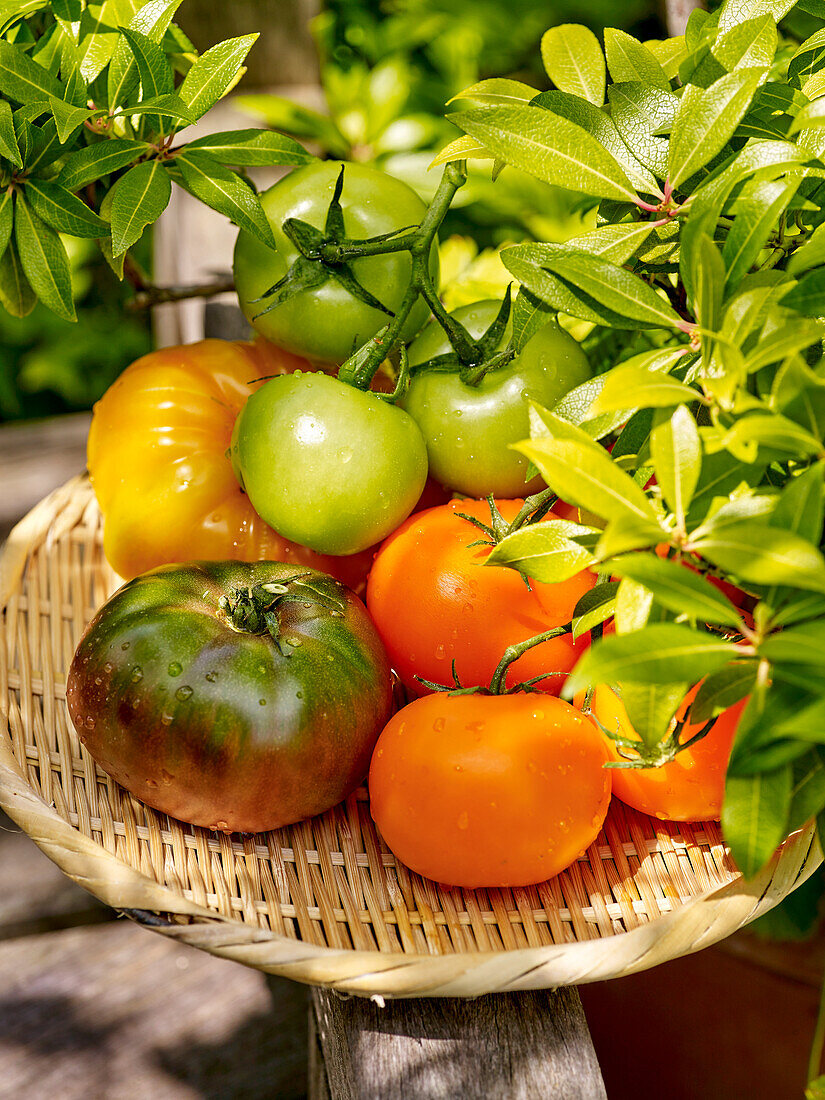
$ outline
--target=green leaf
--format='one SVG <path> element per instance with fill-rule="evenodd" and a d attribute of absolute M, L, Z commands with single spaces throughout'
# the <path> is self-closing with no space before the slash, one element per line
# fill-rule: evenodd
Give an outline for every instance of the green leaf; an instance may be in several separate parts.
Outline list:
<path fill-rule="evenodd" d="M 81 74 L 88 83 L 94 82 L 112 58 L 119 41 L 119 27 L 129 22 L 141 0 L 104 0 L 104 3 L 88 3 L 81 18 L 78 58 Z"/>
<path fill-rule="evenodd" d="M 647 588 L 629 578 L 622 578 L 617 591 L 615 617 L 614 621 L 616 634 L 621 635 L 628 634 L 643 629 L 647 624 L 653 609 L 653 595 Z"/>
<path fill-rule="evenodd" d="M 815 746 L 793 764 L 793 782 L 789 815 L 787 826 L 788 831 L 794 831 L 819 814 L 825 807 L 825 747 Z"/>
<path fill-rule="evenodd" d="M 804 274 L 795 286 L 781 298 L 783 307 L 790 309 L 805 316 L 821 318 L 825 315 L 825 267 L 815 269 Z"/>
<path fill-rule="evenodd" d="M 50 181 L 30 178 L 25 181 L 24 187 L 25 197 L 40 218 L 58 232 L 86 238 L 97 238 L 109 234 L 109 225 L 76 196 L 58 184 Z"/>
<path fill-rule="evenodd" d="M 110 109 L 120 106 L 131 95 L 138 83 L 139 75 L 134 54 L 125 37 L 119 36 L 113 49 L 107 79 L 108 105 Z M 137 9 L 128 21 L 129 29 L 145 36 L 157 45 L 161 42 L 182 0 L 149 0 L 149 2 L 135 5 Z M 120 26 L 127 22 L 128 14 L 127 10 L 115 25 Z"/>
<path fill-rule="evenodd" d="M 492 160 L 496 159 L 492 153 L 474 139 L 463 135 L 449 143 L 434 157 L 429 166 L 431 168 L 444 164 L 467 159 L 479 159 Z"/>
<path fill-rule="evenodd" d="M 655 57 L 641 42 L 622 31 L 611 27 L 606 27 L 604 32 L 607 63 L 612 79 L 615 83 L 637 81 L 649 86 L 669 90 L 670 82 L 661 65 Z"/>
<path fill-rule="evenodd" d="M 745 360 L 745 367 L 748 373 L 752 374 L 766 366 L 788 357 L 816 343 L 822 332 L 821 324 L 797 319 L 761 337 Z"/>
<path fill-rule="evenodd" d="M 674 514 L 680 527 L 684 529 L 686 515 L 699 480 L 702 464 L 702 445 L 694 417 L 684 405 L 679 405 L 669 416 L 665 409 L 655 417 L 650 437 L 651 457 L 663 498 Z"/>
<path fill-rule="evenodd" d="M 2 256 L 8 246 L 12 236 L 14 216 L 13 213 L 13 192 L 7 189 L 0 198 L 0 256 Z"/>
<path fill-rule="evenodd" d="M 468 100 L 477 105 L 494 105 L 518 103 L 529 103 L 537 93 L 537 89 L 519 81 L 501 78 L 493 78 L 484 80 L 466 88 L 451 98 L 448 103 L 458 100 Z"/>
<path fill-rule="evenodd" d="M 17 168 L 22 168 L 23 163 L 13 122 L 10 104 L 4 98 L 0 102 L 0 155 L 11 161 Z"/>
<path fill-rule="evenodd" d="M 596 324 L 604 324 L 619 328 L 635 327 L 634 322 L 629 322 L 619 314 L 607 309 L 599 303 L 549 272 L 542 266 L 544 245 L 527 244 L 505 248 L 500 254 L 504 266 L 527 288 L 536 296 L 557 310 Z"/>
<path fill-rule="evenodd" d="M 622 701 L 631 725 L 647 748 L 654 748 L 667 734 L 675 713 L 690 685 L 686 683 L 652 684 L 623 681 L 619 686 Z"/>
<path fill-rule="evenodd" d="M 501 258 L 514 254 L 526 256 L 565 283 L 581 291 L 591 300 L 607 308 L 610 313 L 626 320 L 617 327 L 641 328 L 658 327 L 685 329 L 687 324 L 675 312 L 666 299 L 654 290 L 638 276 L 601 257 L 567 249 L 563 245 L 537 244 L 506 249 Z"/>
<path fill-rule="evenodd" d="M 703 622 L 734 626 L 741 626 L 741 618 L 737 610 L 725 596 L 710 582 L 684 564 L 658 557 L 655 553 L 639 553 L 613 559 L 610 563 L 610 572 L 621 578 L 628 577 L 647 588 L 661 606 L 678 615 L 685 615 Z"/>
<path fill-rule="evenodd" d="M 566 521 L 551 520 L 528 525 L 507 536 L 495 546 L 486 560 L 484 565 L 497 566 L 505 565 L 516 569 L 525 576 L 542 583 L 556 583 L 566 580 L 580 572 L 595 561 L 592 551 L 576 539 L 582 537 L 594 547 L 599 532 L 591 528 Z"/>
<path fill-rule="evenodd" d="M 686 287 L 690 287 L 689 301 L 697 322 L 702 330 L 702 349 L 706 362 L 709 358 L 707 333 L 714 333 L 719 327 L 724 285 L 724 264 L 722 256 L 709 234 L 702 232 L 683 241 L 680 258 L 680 269 Z"/>
<path fill-rule="evenodd" d="M 728 775 L 722 815 L 723 833 L 737 866 L 746 878 L 753 877 L 767 862 L 786 835 L 792 788 L 792 776 L 790 764 L 755 776 L 743 777 Z"/>
<path fill-rule="evenodd" d="M 235 80 L 249 51 L 259 35 L 251 34 L 223 42 L 212 47 L 196 60 L 187 74 L 179 90 L 180 99 L 188 106 L 195 120 L 202 117 L 225 93 Z"/>
<path fill-rule="evenodd" d="M 477 109 L 448 116 L 452 122 L 481 143 L 498 157 L 546 182 L 598 197 L 634 202 L 636 195 L 626 174 L 614 157 L 588 132 L 566 119 L 534 106 L 510 106 Z"/>
<path fill-rule="evenodd" d="M 156 115 L 173 120 L 173 122 L 191 125 L 195 122 L 176 92 L 162 96 L 148 99 L 136 104 L 120 108 L 115 112 L 113 117 L 118 118 L 145 115 Z"/>
<path fill-rule="evenodd" d="M 66 250 L 57 233 L 43 222 L 26 203 L 22 196 L 18 195 L 16 200 L 15 217 L 15 238 L 23 270 L 32 288 L 45 305 L 63 319 L 72 321 L 76 319 L 72 292 L 70 264 Z"/>
<path fill-rule="evenodd" d="M 810 269 L 825 263 L 825 223 L 817 227 L 806 241 L 790 255 L 786 269 L 788 273 L 795 276 Z"/>
<path fill-rule="evenodd" d="M 48 99 L 50 95 L 62 100 L 64 91 L 61 84 L 50 72 L 34 61 L 20 48 L 8 42 L 0 40 L 0 93 L 21 104 L 26 104 L 41 99 Z"/>
<path fill-rule="evenodd" d="M 603 105 L 605 88 L 605 59 L 596 36 L 586 27 L 575 24 L 564 24 L 553 27 L 544 34 L 541 43 L 541 53 L 545 69 L 552 82 L 561 90 L 581 97 L 598 106 Z"/>
<path fill-rule="evenodd" d="M 168 174 L 156 159 L 139 164 L 132 168 L 117 182 L 112 193 L 111 214 L 112 251 L 114 257 L 118 257 L 139 240 L 147 225 L 154 223 L 166 208 L 171 196 L 171 182 Z"/>
<path fill-rule="evenodd" d="M 617 555 L 640 549 L 648 549 L 662 541 L 663 533 L 661 526 L 648 519 L 641 519 L 629 513 L 615 518 L 609 522 L 596 547 L 596 556 L 599 561 L 606 561 Z"/>
<path fill-rule="evenodd" d="M 754 462 L 762 446 L 783 456 L 802 457 L 819 454 L 822 450 L 822 443 L 819 438 L 789 419 L 776 413 L 763 415 L 756 413 L 737 420 L 721 439 L 721 445 L 742 462 Z"/>
<path fill-rule="evenodd" d="M 523 287 L 518 292 L 512 309 L 512 334 L 513 346 L 517 354 L 521 352 L 530 339 L 551 320 L 555 320 L 557 314 Z"/>
<path fill-rule="evenodd" d="M 592 684 L 624 682 L 654 684 L 695 683 L 729 662 L 738 652 L 734 645 L 714 635 L 674 623 L 654 623 L 631 633 L 604 637 L 585 652 L 566 681 L 563 693 L 568 700 Z"/>
<path fill-rule="evenodd" d="M 187 143 L 187 151 L 198 150 L 208 154 L 223 164 L 250 167 L 304 165 L 317 159 L 292 138 L 272 131 L 248 129 L 209 135 Z"/>
<path fill-rule="evenodd" d="M 637 82 L 610 85 L 608 94 L 611 108 L 611 116 L 622 139 L 633 154 L 641 163 L 662 179 L 667 175 L 669 142 L 667 138 L 659 135 L 661 128 L 669 131 L 678 110 L 679 100 L 672 93 Z"/>
<path fill-rule="evenodd" d="M 58 138 L 61 144 L 67 144 L 71 137 L 83 124 L 86 120 L 92 118 L 97 112 L 84 108 L 80 108 L 55 97 L 51 97 L 50 104 L 56 127 Z"/>
<path fill-rule="evenodd" d="M 770 14 L 766 13 L 732 26 L 720 34 L 711 48 L 713 55 L 725 69 L 730 72 L 740 68 L 755 67 L 769 67 L 773 61 L 777 45 L 777 31 L 775 19 Z"/>
<path fill-rule="evenodd" d="M 715 530 L 710 520 L 708 533 L 692 541 L 691 548 L 712 563 L 740 578 L 743 582 L 762 585 L 787 585 L 818 592 L 825 592 L 825 561 L 819 551 L 806 540 L 795 534 L 754 522 L 729 523 Z"/>
<path fill-rule="evenodd" d="M 755 659 L 731 662 L 704 679 L 700 685 L 689 710 L 689 719 L 692 724 L 701 725 L 744 698 L 753 690 L 757 678 L 758 663 Z"/>
<path fill-rule="evenodd" d="M 727 274 L 726 283 L 728 288 L 736 287 L 755 262 L 769 238 L 775 230 L 781 215 L 785 210 L 799 187 L 800 179 L 792 179 L 782 181 L 767 181 L 759 185 L 746 200 L 737 206 L 737 212 L 723 248 L 723 257 Z"/>
<path fill-rule="evenodd" d="M 57 179 L 58 183 L 67 190 L 75 192 L 91 183 L 130 164 L 148 151 L 150 147 L 146 142 L 124 139 L 111 139 L 76 150 L 69 154 Z"/>
<path fill-rule="evenodd" d="M 33 309 L 37 301 L 37 297 L 24 273 L 15 241 L 11 240 L 0 258 L 0 301 L 9 314 L 18 318 L 26 317 Z"/>
<path fill-rule="evenodd" d="M 778 23 L 796 4 L 796 0 L 725 0 L 718 13 L 720 32 L 724 32 L 737 25 L 765 14 L 770 15 L 774 23 Z"/>
<path fill-rule="evenodd" d="M 709 162 L 726 144 L 747 109 L 764 74 L 764 69 L 741 69 L 720 78 L 707 90 L 691 84 L 685 89 L 671 135 L 669 155 L 669 177 L 671 185 L 675 188 Z"/>
<path fill-rule="evenodd" d="M 566 240 L 562 246 L 569 250 L 581 251 L 600 256 L 616 264 L 621 265 L 634 256 L 656 227 L 653 222 L 621 222 L 602 226 L 588 233 Z"/>
<path fill-rule="evenodd" d="M 180 168 L 184 185 L 189 192 L 212 208 L 225 215 L 235 224 L 251 233 L 269 247 L 276 248 L 270 225 L 257 195 L 245 181 L 205 153 L 187 151 L 179 155 L 175 162 Z"/>
<path fill-rule="evenodd" d="M 815 545 L 820 545 L 823 528 L 823 514 L 825 510 L 825 486 L 823 482 L 823 472 L 825 465 L 819 461 L 787 482 L 769 518 L 769 525 L 791 531 Z"/>
<path fill-rule="evenodd" d="M 644 492 L 628 475 L 612 462 L 607 452 L 599 453 L 594 446 L 566 440 L 539 439 L 518 444 L 515 449 L 526 455 L 536 466 L 547 483 L 565 501 L 588 510 L 605 519 L 631 518 L 637 523 L 641 521 L 649 526 L 656 524 L 656 513 Z"/>
<path fill-rule="evenodd" d="M 156 42 L 138 31 L 125 27 L 120 30 L 128 43 L 136 62 L 141 85 L 141 98 L 145 100 L 170 94 L 174 89 L 174 78 L 172 68 L 164 52 Z"/>
<path fill-rule="evenodd" d="M 583 595 L 576 605 L 571 622 L 573 639 L 577 639 L 594 628 L 614 616 L 616 605 L 616 597 L 619 586 L 618 582 L 609 581 L 598 584 Z"/>
<path fill-rule="evenodd" d="M 766 638 L 759 647 L 759 654 L 772 662 L 783 664 L 804 664 L 809 666 L 822 668 L 825 664 L 825 622 L 813 621 L 787 628 Z"/>
<path fill-rule="evenodd" d="M 652 369 L 636 362 L 640 357 L 635 357 L 631 360 L 620 364 L 604 375 L 601 389 L 589 411 L 592 416 L 610 411 L 634 409 L 641 406 L 653 407 L 672 407 L 678 404 L 697 400 L 702 396 L 694 389 L 668 374 L 662 369 Z M 654 353 L 660 363 L 662 356 L 658 353 Z M 647 359 L 650 353 L 643 353 Z"/>

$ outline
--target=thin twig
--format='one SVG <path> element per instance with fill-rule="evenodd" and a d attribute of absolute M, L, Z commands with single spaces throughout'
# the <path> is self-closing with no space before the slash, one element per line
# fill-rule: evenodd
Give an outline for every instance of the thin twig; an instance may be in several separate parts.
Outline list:
<path fill-rule="evenodd" d="M 158 305 L 195 298 L 209 298 L 235 289 L 234 279 L 231 275 L 207 284 L 184 285 L 163 287 L 151 286 L 138 292 L 127 304 L 127 308 L 131 311 L 138 311 L 148 309 Z"/>
<path fill-rule="evenodd" d="M 694 10 L 706 10 L 706 5 L 703 0 L 664 0 L 665 16 L 665 21 L 668 35 L 672 37 L 684 34 L 689 17 Z"/>

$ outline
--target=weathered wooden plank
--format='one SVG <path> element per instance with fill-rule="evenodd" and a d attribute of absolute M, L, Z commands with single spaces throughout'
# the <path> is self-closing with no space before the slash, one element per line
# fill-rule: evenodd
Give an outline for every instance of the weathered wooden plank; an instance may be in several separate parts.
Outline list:
<path fill-rule="evenodd" d="M 324 1056 L 331 1100 L 443 1100 L 448 1097 L 483 1097 L 488 1100 L 602 1100 L 606 1094 L 580 1001 L 575 988 L 556 991 L 480 997 L 474 1000 L 450 999 L 425 999 L 390 1001 L 383 1005 L 361 998 L 344 999 L 326 990 L 314 990 L 312 998 L 320 1044 Z M 324 1092 L 316 1091 L 309 1100 L 321 1100 Z"/>
<path fill-rule="evenodd" d="M 0 1099 L 13 1100 L 132 1100 L 152 1097 L 161 1100 L 230 1100 L 298 1100 L 306 1095 L 306 1029 L 307 995 L 306 988 L 214 957 L 122 922 L 36 936 L 0 944 Z"/>

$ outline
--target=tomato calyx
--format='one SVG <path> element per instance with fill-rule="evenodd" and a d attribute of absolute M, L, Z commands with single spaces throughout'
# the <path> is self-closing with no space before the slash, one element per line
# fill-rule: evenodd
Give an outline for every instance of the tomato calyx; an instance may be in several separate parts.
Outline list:
<path fill-rule="evenodd" d="M 458 374 L 461 382 L 468 386 L 477 387 L 486 375 L 505 366 L 514 360 L 516 353 L 512 340 L 502 350 L 497 350 L 505 332 L 511 311 L 511 289 L 509 285 L 497 314 L 485 332 L 478 338 L 473 338 L 461 322 L 454 316 L 450 317 L 450 326 L 446 325 L 441 317 L 438 318 L 453 349 L 451 352 L 436 355 L 416 365 L 413 369 L 413 374 L 428 371 Z"/>
<path fill-rule="evenodd" d="M 625 737 L 618 733 L 618 723 L 616 731 L 609 729 L 598 717 L 591 707 L 592 689 L 586 695 L 581 712 L 591 718 L 603 734 L 615 744 L 620 755 L 626 759 L 619 761 L 610 761 L 603 766 L 611 769 L 632 770 L 655 769 L 671 763 L 680 753 L 690 748 L 707 736 L 715 726 L 717 718 L 713 716 L 685 741 L 681 740 L 683 732 L 689 723 L 687 717 L 681 719 L 675 718 L 667 735 L 654 746 L 644 746 L 639 740 Z"/>
<path fill-rule="evenodd" d="M 525 525 L 543 520 L 559 498 L 552 489 L 545 489 L 526 498 L 517 515 L 509 522 L 504 520 L 492 495 L 488 495 L 485 499 L 490 510 L 490 524 L 486 523 L 478 518 L 463 512 L 457 512 L 456 515 L 470 523 L 481 531 L 486 537 L 468 544 L 468 547 L 477 546 L 496 546 L 507 537 Z"/>
<path fill-rule="evenodd" d="M 334 614 L 344 614 L 345 604 L 327 592 L 323 591 L 309 580 L 312 574 L 305 572 L 279 582 L 266 582 L 243 588 L 232 589 L 230 593 L 219 598 L 218 605 L 220 615 L 235 632 L 262 636 L 268 633 L 281 656 L 290 656 L 290 652 L 284 648 L 283 640 L 280 635 L 280 609 L 286 602 L 301 602 L 307 609 L 314 603 Z"/>
<path fill-rule="evenodd" d="M 453 682 L 452 686 L 430 681 L 418 676 L 413 677 L 429 690 L 436 692 L 445 692 L 451 695 L 463 695 L 476 694 L 492 696 L 531 692 L 542 693 L 537 685 L 555 675 L 562 675 L 562 673 L 545 672 L 509 687 L 505 686 L 508 668 L 530 649 L 545 642 L 572 632 L 572 625 L 569 623 L 541 633 L 507 647 L 494 671 L 489 686 L 463 686 L 457 673 L 455 658 L 451 664 Z"/>

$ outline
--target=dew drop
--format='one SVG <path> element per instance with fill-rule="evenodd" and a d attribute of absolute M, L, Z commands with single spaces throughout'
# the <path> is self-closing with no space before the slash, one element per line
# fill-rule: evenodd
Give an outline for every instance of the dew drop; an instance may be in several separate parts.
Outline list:
<path fill-rule="evenodd" d="M 130 647 L 130 642 L 128 641 L 124 641 L 121 645 L 121 649 L 124 651 L 128 650 Z"/>
<path fill-rule="evenodd" d="M 541 720 L 545 718 L 544 712 L 540 710 L 533 711 L 533 718 L 537 720 Z"/>
<path fill-rule="evenodd" d="M 266 706 L 267 704 L 267 700 L 261 697 L 258 701 L 260 706 Z"/>
<path fill-rule="evenodd" d="M 87 729 L 92 730 L 95 728 L 95 719 L 92 715 L 88 715 L 85 719 L 84 724 Z"/>
<path fill-rule="evenodd" d="M 188 685 L 182 685 L 175 693 L 176 698 L 182 701 L 188 700 L 193 695 L 193 689 Z"/>
<path fill-rule="evenodd" d="M 443 660 L 445 657 L 445 646 L 442 644 L 438 644 L 435 651 L 435 656 L 436 660 Z"/>
<path fill-rule="evenodd" d="M 178 662 L 174 661 L 169 664 L 168 669 L 168 674 L 172 677 L 176 677 L 181 674 L 182 670 L 182 665 Z"/>
<path fill-rule="evenodd" d="M 160 719 L 162 724 L 167 726 L 171 724 L 173 720 L 173 715 L 168 712 L 163 712 Z"/>
<path fill-rule="evenodd" d="M 94 682 L 96 685 L 100 685 L 104 682 L 103 681 L 101 677 L 95 677 Z"/>
<path fill-rule="evenodd" d="M 217 673 L 213 671 L 209 671 L 205 676 L 205 678 L 208 682 L 213 683 L 217 680 Z"/>
<path fill-rule="evenodd" d="M 169 772 L 165 769 L 161 769 L 161 779 L 164 785 L 168 785 L 172 783 L 174 776 Z"/>
<path fill-rule="evenodd" d="M 302 644 L 302 640 L 295 636 L 293 636 L 286 639 L 287 643 L 291 646 L 295 648 L 299 648 Z"/>
<path fill-rule="evenodd" d="M 146 785 L 151 789 L 157 789 L 159 785 L 157 781 L 152 779 L 146 779 Z"/>
<path fill-rule="evenodd" d="M 113 670 L 113 666 L 110 662 L 106 662 L 103 667 L 103 671 L 107 674 L 110 674 Z"/>
<path fill-rule="evenodd" d="M 464 771 L 462 770 L 464 770 L 462 766 L 458 764 L 454 766 L 454 770 L 459 773 Z"/>
<path fill-rule="evenodd" d="M 469 825 L 469 817 L 467 811 L 463 811 L 459 816 L 457 822 L 458 828 L 461 830 L 466 830 Z"/>
<path fill-rule="evenodd" d="M 223 831 L 228 831 L 228 823 L 224 820 L 218 820 L 215 825 L 215 829 Z"/>
<path fill-rule="evenodd" d="M 342 464 L 346 464 L 350 462 L 353 456 L 353 453 L 351 449 L 346 449 L 341 452 L 340 459 Z"/>
<path fill-rule="evenodd" d="M 133 683 L 137 683 L 141 681 L 143 677 L 143 669 L 139 666 L 135 666 L 132 671 L 131 679 Z"/>
<path fill-rule="evenodd" d="M 435 732 L 440 732 L 444 730 L 446 722 L 444 718 L 440 717 L 435 720 L 432 727 Z"/>
<path fill-rule="evenodd" d="M 482 721 L 465 724 L 465 729 L 471 732 L 482 732 L 485 727 L 485 723 Z"/>
<path fill-rule="evenodd" d="M 304 697 L 303 692 L 299 691 L 296 694 L 296 698 L 301 699 Z"/>

